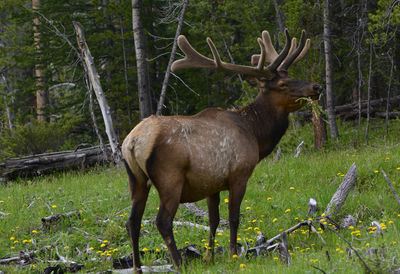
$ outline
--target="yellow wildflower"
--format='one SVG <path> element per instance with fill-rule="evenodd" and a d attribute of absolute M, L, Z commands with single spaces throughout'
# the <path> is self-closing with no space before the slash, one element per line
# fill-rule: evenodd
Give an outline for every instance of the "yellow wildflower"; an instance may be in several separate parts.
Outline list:
<path fill-rule="evenodd" d="M 273 198 L 271 197 L 267 197 L 267 200 L 271 200 Z"/>
<path fill-rule="evenodd" d="M 238 258 L 238 255 L 235 254 L 231 257 L 235 259 Z"/>
<path fill-rule="evenodd" d="M 38 233 L 37 230 L 32 230 L 32 233 Z"/>
<path fill-rule="evenodd" d="M 244 264 L 240 264 L 240 268 L 243 268 L 247 265 Z"/>
<path fill-rule="evenodd" d="M 57 205 L 52 205 L 52 208 L 57 208 Z"/>
<path fill-rule="evenodd" d="M 286 213 L 290 212 L 292 210 L 290 209 L 286 209 L 285 212 Z"/>
<path fill-rule="evenodd" d="M 143 248 L 142 251 L 145 252 L 149 250 L 147 248 Z"/>
<path fill-rule="evenodd" d="M 274 218 L 272 221 L 272 222 L 276 222 L 277 220 L 277 218 Z"/>
<path fill-rule="evenodd" d="M 12 236 L 13 237 L 8 238 L 11 240 L 14 240 L 16 238 Z"/>
<path fill-rule="evenodd" d="M 230 202 L 229 201 L 229 199 L 225 198 L 224 201 L 226 203 Z"/>

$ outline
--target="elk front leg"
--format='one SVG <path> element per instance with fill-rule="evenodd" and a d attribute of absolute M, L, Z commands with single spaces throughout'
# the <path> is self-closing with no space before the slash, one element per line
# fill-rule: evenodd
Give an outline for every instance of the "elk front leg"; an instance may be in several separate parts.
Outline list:
<path fill-rule="evenodd" d="M 219 192 L 211 196 L 207 197 L 207 203 L 209 215 L 209 225 L 210 227 L 209 242 L 204 259 L 205 261 L 209 261 L 214 255 L 214 244 L 216 231 L 220 221 L 219 210 L 220 196 Z"/>
<path fill-rule="evenodd" d="M 126 228 L 128 232 L 132 246 L 133 250 L 133 258 L 134 270 L 141 273 L 141 268 L 139 248 L 139 237 L 141 226 L 141 222 L 147 199 L 150 188 L 146 184 L 145 182 L 141 184 L 136 184 L 132 193 L 132 207 L 130 216 L 126 224 Z"/>
<path fill-rule="evenodd" d="M 237 232 L 239 224 L 240 208 L 241 203 L 246 189 L 246 184 L 247 180 L 243 182 L 237 182 L 231 185 L 229 191 L 229 213 L 230 235 L 230 250 L 231 256 L 237 254 Z"/>

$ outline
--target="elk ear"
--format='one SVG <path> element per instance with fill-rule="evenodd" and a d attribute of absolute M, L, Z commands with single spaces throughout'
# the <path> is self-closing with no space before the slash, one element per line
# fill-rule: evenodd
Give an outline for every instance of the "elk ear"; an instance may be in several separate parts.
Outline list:
<path fill-rule="evenodd" d="M 253 76 L 246 75 L 245 77 L 244 77 L 247 82 L 253 87 L 257 88 L 258 86 L 259 79 L 257 77 Z"/>

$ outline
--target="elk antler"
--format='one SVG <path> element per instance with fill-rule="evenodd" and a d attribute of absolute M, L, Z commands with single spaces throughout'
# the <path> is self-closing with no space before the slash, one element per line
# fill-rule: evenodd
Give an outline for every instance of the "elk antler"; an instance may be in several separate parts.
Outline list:
<path fill-rule="evenodd" d="M 296 47 L 296 38 L 292 38 L 291 46 L 288 53 L 285 58 L 280 64 L 277 71 L 287 71 L 290 65 L 295 64 L 303 58 L 307 52 L 310 46 L 310 39 L 305 39 L 305 32 L 303 29 L 300 40 L 300 43 L 298 47 Z M 271 63 L 276 59 L 278 55 L 275 49 L 272 44 L 270 36 L 268 31 L 263 31 L 262 34 L 263 41 L 265 45 L 267 53 L 266 61 Z M 251 62 L 253 65 L 257 64 L 260 58 L 260 55 L 252 55 Z"/>
<path fill-rule="evenodd" d="M 213 60 L 197 52 L 189 43 L 185 36 L 181 35 L 178 38 L 178 46 L 185 54 L 184 58 L 176 61 L 173 63 L 171 68 L 173 72 L 187 68 L 206 68 L 230 72 L 251 76 L 272 78 L 275 74 L 279 65 L 286 59 L 291 47 L 291 43 L 289 34 L 287 30 L 285 30 L 286 38 L 286 43 L 284 48 L 280 54 L 278 55 L 274 49 L 271 42 L 266 43 L 263 35 L 263 41 L 259 37 L 257 40 L 260 46 L 260 53 L 257 58 L 257 62 L 254 63 L 255 67 L 228 63 L 222 61 L 218 52 L 214 44 L 210 38 L 207 38 L 207 42 L 213 55 Z M 272 48 L 274 52 L 274 58 L 267 55 L 266 44 L 269 52 Z M 270 61 L 270 65 L 263 67 L 266 61 Z"/>

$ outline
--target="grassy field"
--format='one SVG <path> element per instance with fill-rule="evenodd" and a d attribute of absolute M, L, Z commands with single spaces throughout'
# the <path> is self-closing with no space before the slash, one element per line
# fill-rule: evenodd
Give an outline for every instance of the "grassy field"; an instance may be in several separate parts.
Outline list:
<path fill-rule="evenodd" d="M 356 226 L 338 231 L 357 249 L 370 268 L 377 272 L 387 273 L 400 267 L 400 208 L 380 171 L 384 170 L 392 182 L 397 192 L 400 193 L 400 120 L 393 120 L 390 125 L 390 138 L 385 138 L 383 120 L 372 123 L 369 145 L 365 145 L 363 132 L 359 133 L 357 125 L 340 124 L 341 141 L 330 141 L 322 151 L 314 152 L 312 142 L 312 125 L 290 128 L 282 141 L 282 158 L 275 164 L 270 156 L 259 164 L 251 177 L 241 209 L 242 215 L 239 229 L 238 242 L 250 248 L 254 246 L 257 233 L 262 232 L 268 239 L 305 219 L 308 201 L 311 197 L 317 200 L 319 205 L 318 217 L 323 212 L 353 161 L 357 164 L 358 174 L 357 182 L 339 213 L 334 219 L 339 222 L 346 214 L 350 214 L 359 220 Z M 53 244 L 52 248 L 38 256 L 37 260 L 23 268 L 12 266 L 0 266 L 0 270 L 8 273 L 39 272 L 48 266 L 45 260 L 57 260 L 57 253 L 69 260 L 84 264 L 83 272 L 92 272 L 112 269 L 112 259 L 130 254 L 131 248 L 124 226 L 129 214 L 130 204 L 126 172 L 121 168 L 95 168 L 87 172 L 68 172 L 27 180 L 22 179 L 0 187 L 0 209 L 5 215 L 0 217 L 0 258 L 16 255 L 21 251 L 31 251 Z M 189 273 L 221 273 L 238 272 L 261 273 L 320 273 L 314 266 L 329 272 L 342 273 L 366 271 L 357 256 L 347 253 L 348 245 L 334 233 L 327 230 L 320 232 L 327 244 L 322 244 L 315 233 L 309 234 L 305 228 L 289 235 L 288 240 L 292 263 L 289 267 L 281 262 L 277 251 L 265 257 L 249 258 L 242 257 L 231 258 L 227 252 L 216 256 L 214 262 L 204 263 L 199 259 L 189 261 L 181 271 Z M 140 240 L 141 249 L 146 252 L 142 263 L 150 265 L 165 253 L 164 243 L 154 224 L 147 224 L 142 227 L 143 235 Z M 204 247 L 209 233 L 203 230 L 181 226 L 174 228 L 178 249 L 192 243 Z M 42 226 L 41 218 L 65 212 L 78 211 L 80 216 L 72 217 L 55 226 L 48 228 Z M 150 220 L 157 214 L 158 200 L 156 190 L 152 187 L 143 220 Z M 177 212 L 176 221 L 188 221 L 206 225 L 208 221 L 199 221 L 182 208 Z M 224 231 L 217 236 L 217 245 L 228 247 L 229 228 L 220 227 Z M 369 224 L 373 221 L 379 221 L 384 229 L 383 234 L 370 233 Z M 221 194 L 221 216 L 227 219 L 227 192 Z M 295 148 L 303 139 L 306 143 L 299 158 L 293 158 Z M 197 202 L 197 206 L 206 209 L 205 201 Z M 377 248 L 377 254 L 367 255 L 372 248 Z"/>

